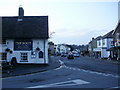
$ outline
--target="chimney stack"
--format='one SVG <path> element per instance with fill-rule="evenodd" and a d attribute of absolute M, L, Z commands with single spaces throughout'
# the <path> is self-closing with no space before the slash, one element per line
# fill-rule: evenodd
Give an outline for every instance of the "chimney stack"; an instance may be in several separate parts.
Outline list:
<path fill-rule="evenodd" d="M 19 8 L 19 18 L 22 18 L 24 15 L 24 10 L 21 5 Z"/>
<path fill-rule="evenodd" d="M 18 14 L 19 15 L 18 18 L 18 22 L 19 22 L 23 21 L 24 11 L 24 10 L 20 4 Z"/>

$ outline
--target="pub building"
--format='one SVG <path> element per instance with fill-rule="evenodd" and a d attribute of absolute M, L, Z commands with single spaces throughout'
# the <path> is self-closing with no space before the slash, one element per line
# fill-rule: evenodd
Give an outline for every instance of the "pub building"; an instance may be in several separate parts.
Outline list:
<path fill-rule="evenodd" d="M 10 64 L 22 63 L 41 64 L 48 64 L 48 37 L 49 39 L 48 30 L 48 16 L 24 16 L 24 9 L 21 7 L 19 7 L 19 9 L 18 16 L 10 16 L 0 17 L 2 20 L 2 42 L 0 43 L 0 47 L 3 47 L 0 50 L 1 61 L 3 62 L 12 63 Z"/>

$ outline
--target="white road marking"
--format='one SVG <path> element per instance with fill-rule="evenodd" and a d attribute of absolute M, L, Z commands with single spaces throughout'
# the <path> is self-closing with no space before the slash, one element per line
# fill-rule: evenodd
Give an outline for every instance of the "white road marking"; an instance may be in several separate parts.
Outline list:
<path fill-rule="evenodd" d="M 118 87 L 113 87 L 105 89 L 103 90 L 109 90 L 118 89 L 116 90 L 120 89 L 120 86 L 116 86 Z"/>
<path fill-rule="evenodd" d="M 76 80 L 72 80 L 63 82 L 56 83 L 43 85 L 36 86 L 28 87 L 26 88 L 43 88 L 50 87 L 54 87 L 67 86 L 78 85 L 82 84 L 86 84 L 91 83 L 83 80 L 77 79 Z"/>
<path fill-rule="evenodd" d="M 69 67 L 65 65 L 63 61 L 59 60 L 60 62 L 61 64 L 62 62 L 62 66 L 63 64 L 65 68 L 73 70 L 86 72 L 89 73 L 97 74 L 98 75 L 109 76 L 113 77 L 118 78 L 120 77 L 119 75 L 108 74 L 99 72 L 87 70 L 78 68 Z"/>

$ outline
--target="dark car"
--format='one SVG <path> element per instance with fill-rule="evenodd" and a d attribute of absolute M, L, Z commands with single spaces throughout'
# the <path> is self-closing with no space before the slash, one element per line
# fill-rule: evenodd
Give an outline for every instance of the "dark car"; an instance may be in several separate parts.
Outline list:
<path fill-rule="evenodd" d="M 57 56 L 59 56 L 62 55 L 58 52 L 57 51 L 55 55 Z"/>
<path fill-rule="evenodd" d="M 72 52 L 69 52 L 67 58 L 70 59 L 74 59 L 74 56 Z"/>
<path fill-rule="evenodd" d="M 61 57 L 66 57 L 67 55 L 64 51 L 62 54 L 61 52 Z"/>

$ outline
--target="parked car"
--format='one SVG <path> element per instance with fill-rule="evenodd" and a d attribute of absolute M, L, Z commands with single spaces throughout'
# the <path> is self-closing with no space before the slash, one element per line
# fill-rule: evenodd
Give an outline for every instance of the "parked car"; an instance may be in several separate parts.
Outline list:
<path fill-rule="evenodd" d="M 59 56 L 62 55 L 58 52 L 57 51 L 55 55 L 57 56 Z"/>
<path fill-rule="evenodd" d="M 74 52 L 73 56 L 74 54 L 74 57 L 79 57 L 81 55 L 77 52 Z"/>
<path fill-rule="evenodd" d="M 61 57 L 66 57 L 67 55 L 64 51 L 62 54 L 61 52 Z"/>
<path fill-rule="evenodd" d="M 74 56 L 72 52 L 69 52 L 67 58 L 70 59 L 74 59 Z"/>

